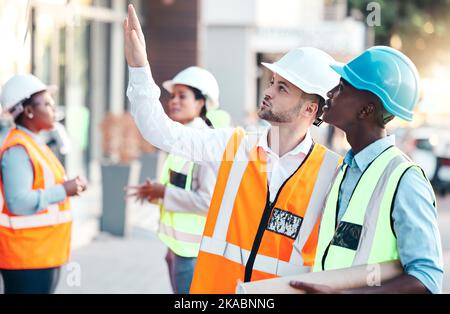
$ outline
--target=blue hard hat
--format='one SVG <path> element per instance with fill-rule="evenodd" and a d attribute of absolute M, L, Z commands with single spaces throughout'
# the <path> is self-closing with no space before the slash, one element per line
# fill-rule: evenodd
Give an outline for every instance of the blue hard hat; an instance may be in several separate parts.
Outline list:
<path fill-rule="evenodd" d="M 347 64 L 334 64 L 330 66 L 344 79 L 355 88 L 369 91 L 378 96 L 382 102 L 384 107 L 389 113 L 408 121 L 412 121 L 413 117 L 413 111 L 419 99 L 419 74 L 414 64 L 409 58 L 399 51 L 387 46 L 375 46 L 370 48 L 354 59 Z"/>

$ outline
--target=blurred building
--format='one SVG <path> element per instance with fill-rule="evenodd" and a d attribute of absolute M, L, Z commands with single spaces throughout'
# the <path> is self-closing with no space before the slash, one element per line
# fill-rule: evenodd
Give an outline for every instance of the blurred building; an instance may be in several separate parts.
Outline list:
<path fill-rule="evenodd" d="M 65 161 L 69 175 L 81 174 L 87 176 L 97 169 L 96 164 L 102 159 L 100 124 L 107 112 L 121 112 L 125 110 L 126 67 L 124 61 L 124 53 L 122 24 L 126 14 L 127 0 L 0 0 L 0 38 L 2 38 L 0 84 L 4 83 L 11 75 L 18 73 L 31 72 L 48 84 L 56 84 L 59 88 L 56 98 L 57 104 L 62 107 L 65 117 L 63 121 L 72 140 L 73 148 Z"/>
<path fill-rule="evenodd" d="M 4 83 L 8 77 L 16 73 L 31 72 L 47 83 L 58 85 L 57 103 L 64 109 L 65 117 L 63 121 L 73 142 L 72 149 L 65 161 L 69 175 L 79 174 L 86 175 L 95 180 L 99 179 L 99 166 L 103 156 L 100 125 L 108 113 L 120 113 L 127 110 L 126 90 L 127 72 L 124 56 L 122 23 L 126 13 L 127 4 L 132 3 L 137 7 L 147 39 L 148 51 L 154 77 L 159 85 L 187 66 L 198 65 L 206 67 L 217 77 L 221 90 L 220 100 L 223 108 L 230 112 L 236 124 L 243 124 L 256 110 L 262 91 L 268 83 L 270 74 L 259 65 L 261 61 L 273 61 L 292 48 L 300 46 L 313 46 L 323 49 L 340 61 L 344 61 L 360 53 L 367 45 L 367 31 L 365 25 L 348 17 L 346 0 L 144 0 L 0 0 L 0 36 L 2 40 L 0 78 L 0 84 Z M 169 95 L 163 91 L 162 98 L 163 104 Z"/>
<path fill-rule="evenodd" d="M 260 66 L 261 61 L 272 62 L 276 60 L 283 54 L 293 48 L 301 46 L 312 46 L 322 49 L 341 61 L 345 61 L 355 56 L 364 50 L 366 46 L 366 28 L 364 24 L 356 21 L 347 16 L 347 1 L 337 0 L 317 0 L 313 1 L 303 0 L 250 0 L 246 1 L 234 0 L 204 0 L 202 4 L 203 46 L 203 63 L 217 76 L 223 93 L 221 101 L 225 108 L 230 111 L 239 122 L 243 122 L 243 118 L 256 109 L 262 92 L 269 82 L 270 73 Z"/>

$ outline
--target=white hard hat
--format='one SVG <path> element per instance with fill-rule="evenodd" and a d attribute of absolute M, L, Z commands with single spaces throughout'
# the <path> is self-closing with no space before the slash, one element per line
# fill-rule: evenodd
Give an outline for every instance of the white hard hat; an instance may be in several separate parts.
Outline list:
<path fill-rule="evenodd" d="M 23 75 L 16 75 L 11 78 L 3 85 L 0 100 L 4 111 L 11 111 L 15 106 L 20 104 L 24 101 L 28 99 L 33 95 L 39 92 L 45 91 L 47 90 L 52 91 L 56 89 L 56 86 L 49 86 L 45 85 L 42 81 L 33 75 L 29 74 L 25 74 Z M 22 112 L 20 110 L 15 112 L 15 117 Z"/>
<path fill-rule="evenodd" d="M 276 73 L 306 93 L 319 95 L 327 100 L 327 92 L 339 84 L 340 76 L 331 69 L 330 64 L 337 63 L 331 56 L 319 49 L 311 47 L 304 47 L 291 50 L 279 60 L 272 64 L 263 62 L 262 64 L 273 72 Z"/>
<path fill-rule="evenodd" d="M 196 88 L 201 91 L 206 98 L 207 99 L 206 106 L 208 110 L 215 109 L 219 107 L 219 87 L 217 82 L 214 76 L 208 71 L 202 68 L 196 66 L 192 66 L 185 69 L 180 72 L 171 80 L 163 82 L 163 86 L 168 92 L 172 92 L 173 86 L 178 84 L 185 85 Z"/>

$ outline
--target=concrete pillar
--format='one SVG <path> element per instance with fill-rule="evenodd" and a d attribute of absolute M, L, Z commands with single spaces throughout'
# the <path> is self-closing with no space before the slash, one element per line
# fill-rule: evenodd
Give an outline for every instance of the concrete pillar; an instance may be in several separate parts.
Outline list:
<path fill-rule="evenodd" d="M 251 39 L 253 28 L 246 26 L 225 26 L 216 25 L 207 27 L 203 54 L 205 67 L 209 69 L 217 78 L 220 88 L 220 99 L 221 107 L 230 113 L 235 124 L 243 124 L 248 113 L 252 111 L 256 108 L 256 78 L 257 74 L 256 55 L 251 49 Z"/>

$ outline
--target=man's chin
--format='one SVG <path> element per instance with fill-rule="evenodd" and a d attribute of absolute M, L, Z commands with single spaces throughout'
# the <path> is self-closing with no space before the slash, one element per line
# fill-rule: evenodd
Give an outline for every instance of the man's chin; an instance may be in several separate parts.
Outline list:
<path fill-rule="evenodd" d="M 267 116 L 266 112 L 264 110 L 260 109 L 257 112 L 258 117 L 263 120 L 266 120 Z"/>
<path fill-rule="evenodd" d="M 333 117 L 332 116 L 330 117 L 331 116 L 327 113 L 323 113 L 322 117 L 321 117 L 323 121 L 324 122 L 328 124 L 332 124 L 330 125 L 334 124 L 332 122 L 333 119 L 329 119 Z"/>

